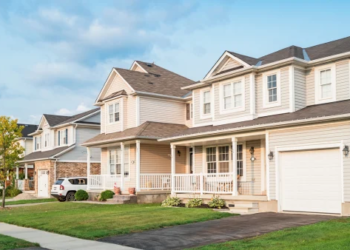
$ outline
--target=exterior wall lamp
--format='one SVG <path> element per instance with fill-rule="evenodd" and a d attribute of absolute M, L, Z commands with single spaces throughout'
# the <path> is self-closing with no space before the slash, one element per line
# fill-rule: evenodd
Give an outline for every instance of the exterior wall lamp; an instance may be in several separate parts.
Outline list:
<path fill-rule="evenodd" d="M 253 163 L 256 159 L 254 156 L 254 150 L 255 152 L 254 147 L 251 147 L 249 151 L 251 155 L 250 161 L 251 160 Z"/>
<path fill-rule="evenodd" d="M 347 157 L 349 154 L 349 146 L 345 145 L 342 151 L 343 151 L 345 157 Z"/>
<path fill-rule="evenodd" d="M 181 151 L 179 150 L 178 149 L 177 153 L 180 158 L 181 155 Z"/>
<path fill-rule="evenodd" d="M 273 160 L 274 156 L 273 152 L 271 150 L 270 153 L 269 152 L 268 157 L 270 161 Z"/>

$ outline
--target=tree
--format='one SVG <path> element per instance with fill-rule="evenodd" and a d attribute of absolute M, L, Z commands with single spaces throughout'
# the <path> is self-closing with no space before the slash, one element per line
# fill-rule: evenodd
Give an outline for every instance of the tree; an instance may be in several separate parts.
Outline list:
<path fill-rule="evenodd" d="M 24 127 L 17 125 L 17 120 L 12 120 L 10 117 L 0 116 L 0 184 L 3 188 L 2 197 L 2 207 L 5 208 L 5 198 L 6 182 L 7 178 L 17 165 L 22 156 L 24 149 L 20 144 L 18 140 L 22 136 L 21 132 Z"/>

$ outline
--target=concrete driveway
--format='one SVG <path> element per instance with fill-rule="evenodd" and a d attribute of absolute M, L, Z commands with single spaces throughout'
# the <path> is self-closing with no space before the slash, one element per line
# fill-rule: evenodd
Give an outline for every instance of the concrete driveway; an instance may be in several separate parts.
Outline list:
<path fill-rule="evenodd" d="M 317 215 L 285 214 L 281 213 L 259 213 L 259 214 L 236 216 L 222 219 L 196 223 L 148 231 L 120 236 L 113 236 L 100 239 L 100 241 L 122 245 L 147 250 L 180 249 L 205 245 L 209 244 L 229 241 L 257 236 L 262 234 L 287 228 L 311 224 L 330 219 L 335 219 L 335 216 Z"/>

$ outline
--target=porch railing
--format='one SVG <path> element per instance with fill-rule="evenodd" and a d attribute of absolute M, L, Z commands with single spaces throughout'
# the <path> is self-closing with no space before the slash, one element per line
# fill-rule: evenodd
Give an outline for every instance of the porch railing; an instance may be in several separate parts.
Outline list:
<path fill-rule="evenodd" d="M 140 189 L 143 190 L 170 190 L 171 188 L 171 174 L 140 174 Z"/>
<path fill-rule="evenodd" d="M 232 194 L 234 190 L 233 189 L 233 180 L 236 176 L 232 173 L 205 173 L 203 174 L 175 174 L 174 177 L 175 185 L 174 193 L 187 193 L 210 194 Z M 257 191 L 253 192 L 254 188 L 254 181 L 237 181 L 237 187 L 238 195 L 261 195 L 261 192 Z"/>
<path fill-rule="evenodd" d="M 115 183 L 119 184 L 120 186 L 120 176 L 118 175 L 89 175 L 88 178 L 87 183 L 88 189 L 103 189 L 101 190 L 108 189 L 113 189 Z"/>

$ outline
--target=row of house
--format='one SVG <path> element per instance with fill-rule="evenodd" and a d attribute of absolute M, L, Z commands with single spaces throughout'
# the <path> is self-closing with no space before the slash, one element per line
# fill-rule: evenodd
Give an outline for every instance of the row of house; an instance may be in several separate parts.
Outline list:
<path fill-rule="evenodd" d="M 27 166 L 34 165 L 36 189 L 42 195 L 48 195 L 48 187 L 59 177 L 67 175 L 87 175 L 89 190 L 99 191 L 112 188 L 117 182 L 124 194 L 133 186 L 138 195 L 171 194 L 186 199 L 196 196 L 209 200 L 213 194 L 217 194 L 239 208 L 253 207 L 259 211 L 283 211 L 350 214 L 350 160 L 348 156 L 350 140 L 350 37 L 306 48 L 291 46 L 264 56 L 255 58 L 226 50 L 202 80 L 195 82 L 152 63 L 135 61 L 129 69 L 113 68 L 96 99 L 95 104 L 98 108 L 72 117 L 43 115 L 38 128 L 32 133 L 34 152 L 26 156 L 22 162 Z"/>

